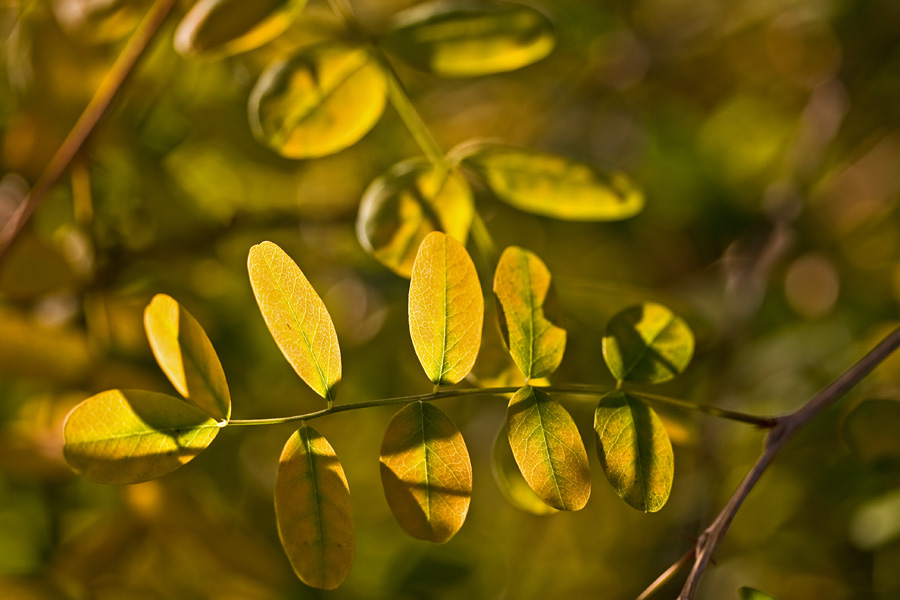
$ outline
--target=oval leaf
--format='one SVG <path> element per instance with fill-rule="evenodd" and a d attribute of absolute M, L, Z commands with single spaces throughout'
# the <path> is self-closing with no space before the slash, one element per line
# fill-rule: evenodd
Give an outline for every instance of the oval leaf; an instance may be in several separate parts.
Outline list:
<path fill-rule="evenodd" d="M 327 309 L 300 269 L 288 255 L 274 243 L 266 241 L 251 248 L 248 259 L 248 270 L 253 291 L 267 326 L 281 351 L 299 376 L 318 394 L 330 401 L 334 399 L 334 388 L 341 378 L 341 354 L 335 329 Z"/>
<path fill-rule="evenodd" d="M 350 571 L 355 551 L 355 538 L 349 489 L 343 469 L 332 447 L 327 440 L 310 427 L 304 426 L 293 434 L 284 447 L 276 473 L 275 486 L 275 510 L 279 536 L 296 575 L 307 585 L 321 589 L 335 589 L 342 583 Z"/>
<path fill-rule="evenodd" d="M 357 223 L 357 236 L 362 246 L 377 260 L 402 277 L 410 278 L 417 250 L 425 236 L 432 231 L 443 231 L 465 245 L 474 214 L 474 205 L 471 190 L 465 179 L 458 171 L 433 167 L 428 161 L 418 158 L 400 162 L 371 183 L 362 197 Z"/>
<path fill-rule="evenodd" d="M 619 392 L 612 392 L 602 399 L 595 412 L 594 428 L 598 454 L 607 478 L 619 496 L 634 508 L 647 512 L 655 512 L 661 509 L 670 495 L 674 474 L 674 458 L 670 439 L 660 418 L 650 407 L 629 395 Z"/>
<path fill-rule="evenodd" d="M 589 499 L 591 488 L 590 474 L 587 456 L 583 442 L 573 419 L 560 403 L 541 390 L 526 385 L 512 396 L 507 411 L 507 424 L 510 446 L 519 468 L 527 483 L 543 502 L 556 509 L 573 511 L 582 509 Z"/>
<path fill-rule="evenodd" d="M 484 304 L 481 288 L 473 262 L 464 247 L 459 241 L 440 232 L 432 232 L 421 242 L 412 272 L 409 295 L 409 322 L 412 341 L 417 355 L 428 377 L 436 384 L 456 384 L 470 372 L 480 348 L 484 312 Z"/>
<path fill-rule="evenodd" d="M 492 456 L 492 472 L 498 488 L 507 501 L 519 510 L 536 515 L 547 515 L 559 512 L 542 501 L 526 482 L 519 469 L 509 444 L 508 437 L 508 431 L 504 423 L 494 441 Z"/>
<path fill-rule="evenodd" d="M 339 43 L 328 43 L 308 48 L 287 60 L 274 63 L 263 73 L 251 92 L 248 109 L 251 128 L 255 136 L 283 156 L 290 158 L 320 157 L 345 149 L 360 140 L 379 120 L 386 104 L 387 80 L 379 63 L 367 49 Z"/>
<path fill-rule="evenodd" d="M 562 359 L 566 343 L 566 331 L 547 318 L 544 308 L 551 290 L 551 278 L 549 270 L 535 254 L 521 248 L 513 246 L 505 249 L 496 268 L 493 286 L 493 290 L 499 302 L 498 316 L 504 337 L 513 359 L 526 378 L 546 377 L 556 370 Z"/>
<path fill-rule="evenodd" d="M 684 321 L 664 306 L 653 303 L 645 303 L 624 310 L 613 317 L 607 327 L 607 334 L 602 341 L 602 350 L 605 361 L 614 377 L 619 381 L 628 381 L 640 383 L 659 383 L 667 381 L 684 371 L 692 358 L 694 347 L 693 333 Z"/>
<path fill-rule="evenodd" d="M 493 145 L 478 145 L 455 153 L 463 153 L 462 163 L 481 176 L 497 198 L 520 210 L 543 216 L 572 221 L 613 221 L 629 218 L 639 213 L 644 208 L 644 198 L 623 173 L 602 174 L 591 166 L 564 157 L 532 150 Z"/>
<path fill-rule="evenodd" d="M 775 598 L 765 593 L 753 588 L 744 586 L 744 587 L 739 588 L 738 593 L 740 600 L 775 600 Z"/>
<path fill-rule="evenodd" d="M 161 369 L 181 395 L 218 420 L 229 420 L 231 411 L 231 399 L 224 373 L 216 353 L 205 332 L 193 316 L 172 298 L 163 294 L 157 294 L 145 309 L 144 316 L 145 330 L 154 355 Z"/>
<path fill-rule="evenodd" d="M 544 15 L 531 7 L 505 2 L 430 2 L 405 11 L 397 15 L 394 26 L 385 39 L 386 46 L 415 68 L 443 77 L 469 77 L 511 71 L 539 61 L 551 52 L 555 44 L 554 27 Z"/>
<path fill-rule="evenodd" d="M 263 45 L 284 32 L 304 7 L 307 0 L 255 0 L 251 2 L 244 0 L 199 0 L 185 16 L 175 32 L 174 45 L 177 52 L 185 56 L 203 55 L 209 57 L 220 57 L 244 52 Z"/>
<path fill-rule="evenodd" d="M 173 471 L 191 460 L 211 443 L 219 431 L 220 424 L 193 406 L 178 398 L 153 392 L 137 390 L 110 390 L 88 398 L 73 409 L 67 418 L 64 427 L 64 457 L 74 471 L 92 481 L 109 484 L 129 484 L 151 480 Z"/>
<path fill-rule="evenodd" d="M 437 407 L 424 402 L 412 402 L 396 413 L 388 425 L 381 448 L 380 467 L 383 486 L 388 503 L 398 523 L 412 537 L 442 544 L 452 538 L 464 523 L 469 506 L 472 488 L 472 470 L 469 455 L 461 433 L 451 419 Z"/>
<path fill-rule="evenodd" d="M 844 422 L 844 436 L 848 443 L 863 461 L 872 464 L 900 463 L 900 402 L 886 399 L 873 399 L 864 401 L 854 408 Z"/>

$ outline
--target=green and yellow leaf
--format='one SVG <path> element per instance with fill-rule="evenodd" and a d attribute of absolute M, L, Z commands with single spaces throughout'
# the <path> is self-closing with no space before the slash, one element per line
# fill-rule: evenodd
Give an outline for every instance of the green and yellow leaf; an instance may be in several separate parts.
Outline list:
<path fill-rule="evenodd" d="M 484 304 L 481 287 L 473 262 L 462 244 L 456 239 L 436 231 L 427 235 L 420 245 L 411 276 L 409 299 L 409 322 L 412 341 L 418 358 L 430 380 L 436 384 L 454 384 L 464 378 L 472 368 L 480 347 L 484 313 Z"/>
<path fill-rule="evenodd" d="M 428 403 L 414 402 L 404 407 L 394 415 L 387 428 L 381 448 L 380 467 L 383 486 L 388 503 L 397 521 L 408 534 L 416 538 L 442 544 L 452 538 L 464 523 L 469 507 L 472 488 L 472 470 L 469 455 L 462 435 L 451 419 L 438 408 Z"/>
<path fill-rule="evenodd" d="M 619 381 L 629 381 L 639 383 L 660 383 L 670 380 L 686 369 L 693 355 L 694 345 L 693 333 L 684 321 L 664 306 L 653 303 L 646 303 L 623 310 L 613 317 L 607 327 L 607 335 L 603 337 L 602 346 L 604 359 L 614 377 Z"/>
<path fill-rule="evenodd" d="M 547 515 L 557 513 L 557 510 L 543 502 L 531 488 L 525 480 L 519 469 L 509 443 L 507 427 L 504 423 L 495 439 L 492 454 L 492 471 L 499 490 L 509 503 L 518 509 L 531 514 L 540 515 Z"/>
<path fill-rule="evenodd" d="M 307 585 L 321 589 L 335 589 L 345 580 L 351 568 L 355 550 L 355 538 L 349 489 L 343 469 L 332 447 L 326 439 L 313 429 L 305 425 L 292 435 L 284 447 L 276 473 L 275 488 L 275 510 L 279 536 L 296 575 Z"/>
<path fill-rule="evenodd" d="M 336 384 L 341 380 L 341 355 L 335 328 L 325 305 L 294 261 L 276 244 L 266 241 L 252 247 L 249 253 L 248 268 L 252 288 L 266 324 L 281 351 L 299 376 L 319 395 L 333 401 Z"/>
<path fill-rule="evenodd" d="M 745 586 L 738 589 L 739 600 L 775 600 L 775 597 L 750 587 Z"/>
<path fill-rule="evenodd" d="M 573 511 L 582 509 L 589 499 L 591 488 L 590 473 L 586 451 L 579 432 L 572 418 L 562 405 L 541 390 L 527 385 L 512 395 L 507 411 L 507 423 L 509 443 L 517 464 L 527 483 L 543 502 L 555 509 Z"/>
<path fill-rule="evenodd" d="M 67 418 L 64 427 L 64 455 L 68 464 L 76 473 L 96 482 L 108 484 L 127 484 L 147 481 L 169 473 L 190 461 L 212 442 L 220 429 L 220 423 L 184 400 L 163 394 L 139 390 L 109 390 L 86 399 L 73 409 Z"/>
<path fill-rule="evenodd" d="M 664 506 L 670 495 L 674 474 L 674 458 L 670 439 L 662 422 L 656 413 L 644 403 L 625 393 L 615 391 L 603 397 L 595 412 L 594 429 L 599 458 L 607 478 L 619 496 L 634 508 L 647 512 L 656 512 Z"/>

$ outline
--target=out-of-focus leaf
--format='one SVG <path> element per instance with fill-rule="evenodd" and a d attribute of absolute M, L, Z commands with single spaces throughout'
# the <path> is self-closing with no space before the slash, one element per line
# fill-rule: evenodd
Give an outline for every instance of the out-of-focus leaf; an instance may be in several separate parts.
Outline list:
<path fill-rule="evenodd" d="M 276 244 L 266 241 L 251 247 L 248 259 L 248 270 L 253 291 L 265 321 L 280 350 L 297 373 L 315 392 L 330 401 L 334 399 L 334 388 L 341 378 L 341 355 L 335 328 L 325 305 L 294 261 Z"/>
<path fill-rule="evenodd" d="M 174 43 L 176 51 L 185 56 L 201 55 L 209 57 L 218 57 L 236 54 L 256 48 L 268 42 L 286 30 L 306 4 L 306 0 L 199 0 L 185 16 L 175 32 Z"/>
<path fill-rule="evenodd" d="M 109 390 L 87 399 L 74 408 L 67 418 L 64 428 L 64 456 L 71 468 L 79 474 L 93 481 L 110 484 L 125 484 L 146 481 L 165 475 L 190 461 L 210 444 L 219 432 L 220 424 L 192 405 L 178 398 L 153 392 L 137 390 Z"/>
<path fill-rule="evenodd" d="M 261 75 L 250 95 L 248 109 L 250 125 L 255 136 L 283 156 L 298 159 L 324 156 L 345 149 L 360 140 L 379 120 L 386 104 L 387 80 L 376 58 L 366 48 L 340 43 L 327 43 L 308 48 L 287 60 L 274 63 Z"/>
<path fill-rule="evenodd" d="M 89 43 L 102 43 L 115 41 L 124 37 L 134 29 L 150 3 L 149 0 L 52 0 L 51 7 L 55 17 L 61 26 L 67 33 L 80 40 Z"/>
<path fill-rule="evenodd" d="M 555 44 L 554 28 L 545 15 L 528 6 L 507 2 L 428 2 L 398 14 L 393 27 L 384 40 L 387 47 L 414 67 L 444 77 L 470 77 L 515 70 L 541 60 L 551 52 Z"/>
<path fill-rule="evenodd" d="M 576 221 L 612 221 L 626 219 L 639 213 L 644 208 L 644 196 L 623 173 L 602 174 L 591 166 L 560 156 L 533 150 L 494 145 L 476 145 L 462 150 L 462 163 L 480 175 L 497 198 L 523 211 L 558 219 Z"/>
<path fill-rule="evenodd" d="M 509 445 L 508 431 L 504 423 L 494 442 L 492 456 L 492 471 L 499 490 L 506 499 L 515 507 L 525 512 L 537 515 L 549 515 L 559 511 L 543 502 L 529 486 L 520 472 L 514 456 Z"/>
<path fill-rule="evenodd" d="M 380 262 L 402 277 L 410 277 L 418 248 L 425 236 L 433 231 L 442 231 L 465 244 L 474 214 L 474 207 L 471 190 L 464 177 L 457 171 L 433 167 L 427 160 L 416 158 L 396 164 L 383 175 L 375 179 L 365 191 L 360 204 L 357 225 L 357 236 L 362 246 Z"/>
<path fill-rule="evenodd" d="M 605 361 L 616 380 L 642 383 L 659 383 L 667 381 L 684 371 L 690 362 L 694 349 L 693 333 L 684 321 L 664 306 L 653 303 L 644 303 L 624 310 L 614 316 L 607 327 L 607 333 L 602 342 L 602 350 Z"/>
<path fill-rule="evenodd" d="M 309 586 L 322 589 L 334 589 L 342 583 L 350 571 L 355 551 L 355 540 L 349 488 L 343 469 L 332 447 L 324 437 L 308 426 L 303 426 L 293 434 L 284 447 L 277 470 L 275 482 L 275 510 L 279 535 L 286 553 L 298 577 Z"/>
<path fill-rule="evenodd" d="M 470 372 L 480 347 L 484 312 L 484 304 L 481 287 L 473 262 L 462 244 L 444 233 L 435 231 L 426 236 L 420 245 L 411 276 L 408 307 L 410 332 L 415 351 L 428 377 L 436 384 L 456 384 Z"/>
<path fill-rule="evenodd" d="M 83 331 L 70 328 L 40 326 L 31 319 L 10 310 L 0 309 L 0 374 L 31 378 L 44 382 L 60 382 L 72 384 L 82 381 L 87 376 L 92 365 L 91 355 L 88 341 Z"/>
<path fill-rule="evenodd" d="M 738 593 L 740 600 L 774 600 L 776 598 L 753 588 L 746 586 L 739 588 Z"/>
<path fill-rule="evenodd" d="M 900 462 L 900 412 L 900 402 L 884 399 L 871 399 L 861 403 L 853 409 L 844 422 L 844 437 L 856 453 L 867 463 L 889 462 Z"/>
<path fill-rule="evenodd" d="M 153 352 L 160 367 L 179 393 L 210 415 L 219 420 L 229 420 L 231 411 L 231 399 L 224 372 L 214 349 L 204 330 L 192 315 L 172 298 L 163 294 L 157 294 L 145 309 L 144 316 L 145 330 Z"/>
<path fill-rule="evenodd" d="M 607 478 L 619 496 L 634 508 L 647 512 L 656 512 L 662 508 L 670 495 L 674 474 L 674 457 L 670 440 L 662 422 L 654 411 L 644 403 L 627 394 L 616 391 L 609 394 L 602 399 L 595 412 L 594 427 L 598 455 Z"/>
<path fill-rule="evenodd" d="M 562 405 L 540 389 L 525 386 L 515 393 L 511 399 L 507 411 L 507 424 L 510 446 L 519 468 L 527 483 L 543 502 L 556 509 L 573 511 L 582 509 L 589 499 L 591 488 L 590 473 L 586 451 L 578 430 L 572 418 Z"/>
<path fill-rule="evenodd" d="M 468 511 L 472 489 L 472 468 L 465 442 L 458 428 L 444 412 L 429 403 L 413 402 L 404 407 L 394 415 L 387 428 L 381 448 L 380 467 L 383 486 L 388 503 L 398 523 L 410 536 L 442 544 L 452 538 L 464 523 Z"/>
<path fill-rule="evenodd" d="M 566 331 L 549 320 L 545 311 L 545 302 L 552 292 L 550 272 L 542 261 L 533 253 L 518 247 L 512 246 L 505 249 L 496 268 L 493 289 L 499 301 L 498 315 L 502 331 L 513 360 L 527 378 L 548 376 L 554 372 L 562 360 L 566 342 Z M 557 315 L 553 319 L 559 322 Z"/>

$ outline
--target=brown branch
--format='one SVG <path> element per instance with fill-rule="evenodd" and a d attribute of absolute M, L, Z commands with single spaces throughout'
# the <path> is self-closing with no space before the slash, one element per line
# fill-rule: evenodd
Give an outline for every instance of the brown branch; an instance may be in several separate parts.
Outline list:
<path fill-rule="evenodd" d="M 37 208 L 68 167 L 108 109 L 115 96 L 133 70 L 175 4 L 178 0 L 156 0 L 117 58 L 83 112 L 28 194 L 0 230 L 0 262 L 4 258 L 11 245 L 28 222 Z"/>

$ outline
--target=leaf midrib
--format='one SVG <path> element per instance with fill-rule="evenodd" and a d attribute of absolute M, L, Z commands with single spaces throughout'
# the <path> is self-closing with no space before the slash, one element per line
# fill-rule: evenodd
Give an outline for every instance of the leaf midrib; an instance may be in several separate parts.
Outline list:
<path fill-rule="evenodd" d="M 670 326 L 674 322 L 675 318 L 674 314 L 669 314 L 665 323 L 659 330 L 655 332 L 651 338 L 647 339 L 641 351 L 633 362 L 622 374 L 622 380 L 624 381 L 629 374 L 631 373 L 650 351 L 652 346 L 656 341 Z"/>

